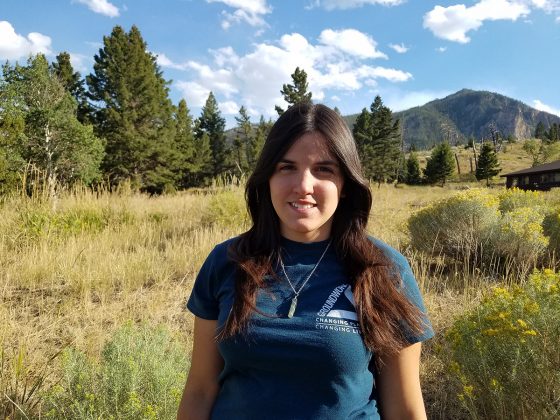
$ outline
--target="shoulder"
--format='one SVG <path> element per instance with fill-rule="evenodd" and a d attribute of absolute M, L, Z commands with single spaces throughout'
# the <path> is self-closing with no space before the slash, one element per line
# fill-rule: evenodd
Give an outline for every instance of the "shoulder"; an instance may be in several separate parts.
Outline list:
<path fill-rule="evenodd" d="M 373 245 L 382 251 L 385 256 L 393 263 L 395 267 L 401 274 L 406 271 L 410 271 L 410 266 L 406 257 L 394 248 L 382 241 L 378 239 L 368 235 L 368 239 L 372 242 Z"/>

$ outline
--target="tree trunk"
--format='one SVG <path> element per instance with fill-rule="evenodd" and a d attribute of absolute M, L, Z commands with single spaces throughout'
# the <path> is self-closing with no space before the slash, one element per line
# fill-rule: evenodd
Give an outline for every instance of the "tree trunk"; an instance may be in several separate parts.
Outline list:
<path fill-rule="evenodd" d="M 461 175 L 461 171 L 459 163 L 459 161 L 457 153 L 455 153 L 455 157 L 457 166 L 457 169 L 458 175 Z"/>

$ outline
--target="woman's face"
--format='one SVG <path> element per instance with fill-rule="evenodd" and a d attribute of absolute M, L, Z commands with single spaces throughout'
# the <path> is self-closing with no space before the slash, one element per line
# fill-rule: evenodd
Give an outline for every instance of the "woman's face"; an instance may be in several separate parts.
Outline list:
<path fill-rule="evenodd" d="M 305 134 L 294 142 L 292 146 L 277 164 L 269 183 L 272 204 L 279 218 L 281 234 L 288 239 L 300 242 L 314 242 L 329 239 L 333 217 L 339 202 L 344 182 L 343 174 L 337 159 L 329 152 L 326 141 L 320 132 L 312 132 Z"/>

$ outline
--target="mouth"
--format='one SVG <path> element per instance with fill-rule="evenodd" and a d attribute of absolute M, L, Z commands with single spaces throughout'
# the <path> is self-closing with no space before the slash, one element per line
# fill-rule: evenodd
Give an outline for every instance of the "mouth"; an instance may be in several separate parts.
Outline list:
<path fill-rule="evenodd" d="M 289 202 L 289 205 L 294 208 L 297 209 L 301 210 L 310 209 L 317 206 L 315 205 L 317 204 L 309 203 L 305 203 Z"/>

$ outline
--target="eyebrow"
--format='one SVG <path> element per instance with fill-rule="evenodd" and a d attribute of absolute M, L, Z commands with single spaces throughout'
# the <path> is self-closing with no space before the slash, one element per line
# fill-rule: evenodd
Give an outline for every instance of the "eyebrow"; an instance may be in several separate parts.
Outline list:
<path fill-rule="evenodd" d="M 339 167 L 339 165 L 337 161 L 331 160 L 322 160 L 324 161 L 315 162 L 314 165 L 327 165 Z M 297 162 L 287 159 L 280 159 L 279 163 L 295 164 Z"/>

